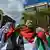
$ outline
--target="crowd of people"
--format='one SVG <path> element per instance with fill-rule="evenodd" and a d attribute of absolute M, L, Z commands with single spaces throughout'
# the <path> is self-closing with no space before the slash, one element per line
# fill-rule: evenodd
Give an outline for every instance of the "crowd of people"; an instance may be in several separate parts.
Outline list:
<path fill-rule="evenodd" d="M 12 22 L 8 22 L 3 26 L 0 28 L 0 50 L 50 50 L 50 32 L 41 27 L 36 27 L 38 28 L 34 29 L 32 24 L 32 20 L 27 20 L 25 24 L 19 25 L 16 27 L 15 26 Z"/>

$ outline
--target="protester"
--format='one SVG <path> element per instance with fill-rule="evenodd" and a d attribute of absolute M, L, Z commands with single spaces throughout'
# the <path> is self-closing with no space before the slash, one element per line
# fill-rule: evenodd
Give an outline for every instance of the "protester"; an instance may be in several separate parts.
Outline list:
<path fill-rule="evenodd" d="M 46 36 L 47 34 L 45 34 L 45 30 L 43 28 L 40 27 L 38 28 L 39 31 L 37 31 L 37 33 L 34 32 L 33 28 L 32 28 L 32 21 L 31 20 L 27 20 L 25 25 L 19 26 L 19 29 L 16 29 L 16 31 L 13 32 L 12 36 L 11 36 L 11 41 L 12 41 L 13 49 L 12 50 L 28 50 L 29 49 L 29 50 L 38 50 L 39 49 L 39 50 L 46 50 L 46 48 L 45 48 L 46 46 L 45 46 L 45 43 L 47 46 L 50 47 L 49 43 L 50 44 L 49 40 L 50 40 L 50 36 L 46 39 L 47 36 Z M 29 22 L 28 21 L 29 21 Z M 28 22 L 28 23 L 27 22 Z M 40 29 L 39 29 L 40 28 Z"/>
<path fill-rule="evenodd" d="M 18 49 L 18 50 L 24 50 L 24 49 L 26 50 L 26 49 L 29 49 L 26 47 L 25 44 L 28 45 L 30 48 L 32 50 L 33 49 L 33 45 L 32 45 L 34 41 L 33 40 L 35 39 L 33 37 L 35 37 L 36 34 L 34 34 L 34 31 L 32 27 L 32 21 L 31 20 L 29 20 L 30 22 L 29 24 L 21 25 L 20 29 L 18 31 L 16 30 L 16 33 L 14 31 L 13 36 L 11 37 L 12 42 L 15 47 L 14 47 L 14 50 L 17 50 Z M 25 43 L 25 40 L 26 40 L 26 43 Z M 28 20 L 26 22 L 28 22 Z M 35 47 L 34 49 L 36 49 Z M 15 37 L 17 37 L 15 38 Z M 15 41 L 13 42 L 13 41 Z M 17 35 L 16 34 L 17 34 Z M 16 35 L 16 36 L 15 36 Z M 14 39 L 14 40 L 13 39 Z M 15 43 L 14 43 L 15 42 Z M 31 47 L 30 46 L 31 46 Z"/>
<path fill-rule="evenodd" d="M 8 22 L 3 26 L 2 27 L 0 30 L 0 49 L 3 48 L 5 48 L 3 47 L 7 44 L 7 40 L 4 38 L 8 38 L 6 37 L 5 36 L 9 29 L 11 24 L 11 22 Z"/>

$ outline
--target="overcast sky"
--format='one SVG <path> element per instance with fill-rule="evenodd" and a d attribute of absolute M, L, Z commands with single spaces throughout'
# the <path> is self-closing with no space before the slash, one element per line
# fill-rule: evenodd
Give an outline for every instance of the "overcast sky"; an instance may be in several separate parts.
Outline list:
<path fill-rule="evenodd" d="M 19 24 L 19 22 L 21 17 L 21 13 L 24 9 L 23 8 L 25 0 L 0 0 L 0 8 L 4 8 L 3 9 L 6 13 L 7 14 L 11 16 L 11 18 L 12 16 L 14 20 L 15 18 L 16 22 L 17 20 Z"/>

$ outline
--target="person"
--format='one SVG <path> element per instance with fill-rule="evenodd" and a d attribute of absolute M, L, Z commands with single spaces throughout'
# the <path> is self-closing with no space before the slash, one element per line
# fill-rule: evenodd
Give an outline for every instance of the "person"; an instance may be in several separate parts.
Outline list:
<path fill-rule="evenodd" d="M 7 44 L 7 40 L 5 39 L 5 35 L 8 31 L 10 27 L 11 23 L 12 22 L 7 22 L 4 26 L 3 25 L 1 29 L 0 27 L 0 49 L 4 49 L 2 48 Z M 5 46 L 5 48 L 6 48 L 6 47 Z"/>
<path fill-rule="evenodd" d="M 32 43 L 33 40 L 32 35 L 33 34 L 33 30 L 30 29 L 33 29 L 31 28 L 32 26 L 31 26 L 32 24 L 29 24 L 30 28 L 28 28 L 27 24 L 21 25 L 20 26 L 16 27 L 16 29 L 14 30 L 14 32 L 13 31 L 9 33 L 9 32 L 7 34 L 9 34 L 8 37 L 10 37 L 10 39 L 12 43 L 12 45 L 10 44 L 7 45 L 6 50 L 24 50 L 25 49 L 25 46 L 24 45 L 26 43 L 24 42 L 25 40 L 24 39 L 25 39 L 25 35 L 24 36 L 22 32 L 26 31 L 29 34 L 27 35 L 28 37 L 26 39 L 28 39 L 27 41 L 29 41 L 27 43 L 29 42 L 29 43 Z M 10 45 L 12 46 L 12 48 L 9 48 Z M 31 39 L 30 41 L 29 39 Z M 11 35 L 13 35 L 11 36 Z M 31 23 L 31 22 L 30 22 Z M 25 33 L 24 34 L 25 34 Z M 29 35 L 29 36 L 28 35 Z M 30 36 L 31 35 L 31 36 Z M 32 44 L 31 44 L 32 45 Z"/>
<path fill-rule="evenodd" d="M 50 45 L 48 44 L 50 44 L 49 39 L 50 41 L 50 37 L 49 34 L 47 39 L 47 32 L 46 34 L 44 28 L 38 27 L 39 32 L 38 30 L 35 34 L 32 28 L 32 21 L 31 20 L 27 20 L 25 25 L 21 28 L 20 33 L 21 34 L 23 38 L 23 43 L 24 41 L 23 45 L 24 43 L 24 50 L 29 50 L 27 49 L 32 50 L 45 50 L 49 49 L 45 46 L 47 45 L 50 49 Z M 33 35 L 33 36 L 32 37 L 32 35 Z"/>
<path fill-rule="evenodd" d="M 38 27 L 37 29 L 36 27 L 36 32 L 38 37 L 41 41 L 42 43 L 41 47 L 43 46 L 43 49 L 41 48 L 42 50 L 46 50 L 50 50 L 50 47 L 49 43 L 50 45 L 49 39 L 50 41 L 50 35 L 47 29 L 47 31 L 45 30 L 43 29 L 45 28 Z M 40 41 L 39 42 L 40 44 Z M 37 42 L 37 44 L 38 44 L 38 43 Z M 43 44 L 44 44 L 45 45 L 43 45 Z M 39 48 L 40 48 L 40 47 L 39 46 Z"/>
<path fill-rule="evenodd" d="M 4 36 L 4 41 L 7 43 L 6 50 L 8 49 L 12 49 L 13 48 L 11 40 L 10 36 L 11 37 L 14 31 L 14 27 L 13 23 L 9 22 L 6 24 L 10 27 L 7 28 L 9 28 L 5 35 Z"/>
<path fill-rule="evenodd" d="M 13 46 L 13 50 L 29 50 L 27 49 L 31 50 L 30 49 L 32 50 L 33 49 L 33 45 L 32 44 L 36 42 L 34 42 L 34 38 L 36 35 L 34 32 L 34 31 L 32 27 L 32 21 L 31 20 L 27 20 L 26 23 L 26 24 L 20 26 L 20 28 L 17 32 L 17 29 L 13 34 L 11 38 L 14 48 Z M 37 45 L 34 45 L 34 50 L 36 49 L 35 46 Z M 16 35 L 17 33 L 17 36 L 14 35 Z M 16 34 L 15 33 L 16 31 Z M 36 38 L 35 37 L 35 39 L 36 39 Z M 13 43 L 13 41 L 14 41 L 14 42 Z M 26 46 L 27 46 L 27 47 L 26 48 Z M 28 49 L 28 47 L 29 47 L 29 48 Z"/>
<path fill-rule="evenodd" d="M 50 43 L 49 40 L 50 40 L 50 36 L 49 35 L 47 36 L 47 33 L 45 33 L 44 29 L 40 30 L 39 32 L 35 33 L 32 26 L 32 21 L 31 20 L 28 20 L 26 21 L 26 24 L 23 25 L 22 26 L 19 26 L 21 28 L 17 29 L 13 33 L 11 37 L 11 42 L 12 42 L 13 49 L 12 50 L 48 50 L 46 49 L 46 45 L 50 48 L 50 45 L 49 45 Z M 10 50 L 9 48 L 8 50 Z M 47 44 L 45 45 L 45 44 Z"/>

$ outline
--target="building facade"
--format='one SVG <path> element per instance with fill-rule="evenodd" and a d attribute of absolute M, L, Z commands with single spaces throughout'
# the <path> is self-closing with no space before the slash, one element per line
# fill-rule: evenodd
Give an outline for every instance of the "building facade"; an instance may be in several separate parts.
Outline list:
<path fill-rule="evenodd" d="M 40 11 L 41 9 L 48 8 L 48 6 L 47 2 L 43 2 L 45 3 L 39 3 L 32 5 L 26 6 L 25 9 L 26 12 L 32 12 L 33 10 L 34 13 Z M 38 25 L 45 28 L 47 27 L 48 24 L 49 26 L 49 17 L 47 16 L 42 17 L 44 16 L 38 18 L 37 16 L 38 19 L 35 20 L 34 18 L 35 22 L 33 23 L 37 23 L 34 25 Z"/>

